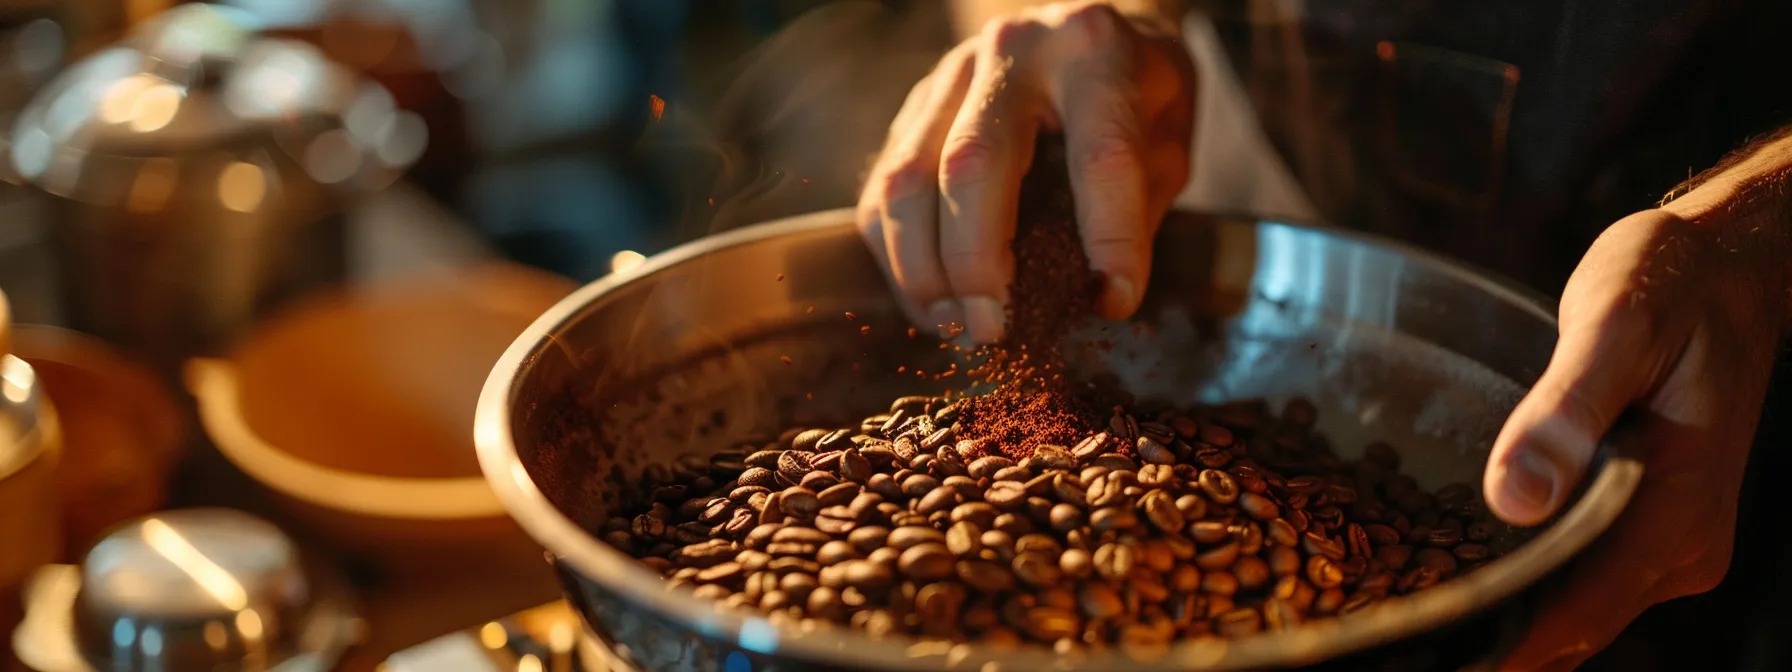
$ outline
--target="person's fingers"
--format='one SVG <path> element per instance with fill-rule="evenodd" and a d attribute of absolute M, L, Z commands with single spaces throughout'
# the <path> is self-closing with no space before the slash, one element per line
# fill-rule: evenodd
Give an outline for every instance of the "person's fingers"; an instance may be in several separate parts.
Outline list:
<path fill-rule="evenodd" d="M 940 256 L 939 171 L 942 144 L 969 87 L 974 59 L 970 49 L 960 48 L 947 55 L 935 75 L 933 85 L 924 100 L 917 101 L 909 126 L 899 135 L 895 135 L 873 174 L 881 194 L 879 201 L 885 243 L 893 276 L 905 299 L 920 311 L 922 324 L 944 330 L 965 320 L 954 297 Z"/>
<path fill-rule="evenodd" d="M 1544 373 L 1508 418 L 1493 447 L 1483 483 L 1490 510 L 1511 524 L 1528 526 L 1541 523 L 1556 512 L 1583 475 L 1603 439 L 1627 406 L 1648 391 L 1656 367 L 1648 365 L 1665 357 L 1647 324 L 1653 320 L 1648 307 L 1613 299 L 1584 318 L 1561 322 L 1561 336 Z"/>
<path fill-rule="evenodd" d="M 1112 45 L 1129 43 L 1130 26 L 1111 6 L 1091 5 L 1066 13 L 1053 58 L 1057 65 L 1049 91 L 1064 130 L 1071 188 L 1075 199 L 1079 230 L 1091 267 L 1105 278 L 1097 311 L 1105 317 L 1118 318 L 1132 314 L 1142 290 L 1149 266 L 1148 210 L 1150 203 L 1145 167 L 1145 143 L 1133 69 L 1136 55 L 1127 49 L 1116 49 Z"/>
<path fill-rule="evenodd" d="M 1012 244 L 1021 178 L 1031 163 L 1040 111 L 1039 95 L 1024 74 L 1013 71 L 1037 42 L 1043 28 L 1033 21 L 1015 20 L 992 23 L 978 42 L 975 71 L 963 103 L 943 143 L 940 167 L 940 251 L 949 284 L 962 309 L 967 336 L 977 344 L 999 341 L 1005 328 L 1007 287 L 1013 273 Z"/>

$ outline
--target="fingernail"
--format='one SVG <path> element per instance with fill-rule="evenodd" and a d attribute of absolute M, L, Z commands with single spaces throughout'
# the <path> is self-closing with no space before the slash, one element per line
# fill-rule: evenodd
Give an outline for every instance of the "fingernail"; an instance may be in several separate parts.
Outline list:
<path fill-rule="evenodd" d="M 1530 450 L 1521 450 L 1505 464 L 1502 481 L 1506 513 L 1515 517 L 1530 520 L 1541 519 L 1550 513 L 1558 481 L 1557 470 L 1552 462 Z"/>
<path fill-rule="evenodd" d="M 1104 300 L 1104 311 L 1111 319 L 1122 319 L 1134 310 L 1136 300 L 1136 291 L 1133 283 L 1128 277 L 1117 275 L 1107 276 Z"/>
<path fill-rule="evenodd" d="M 934 302 L 928 311 L 928 320 L 938 331 L 941 338 L 949 340 L 955 337 L 965 329 L 964 320 L 964 313 L 958 302 L 950 299 L 946 299 Z"/>
<path fill-rule="evenodd" d="M 1005 325 L 1006 317 L 1002 304 L 995 299 L 987 296 L 974 296 L 961 299 L 966 327 L 971 338 L 978 343 L 993 343 L 1000 340 Z"/>

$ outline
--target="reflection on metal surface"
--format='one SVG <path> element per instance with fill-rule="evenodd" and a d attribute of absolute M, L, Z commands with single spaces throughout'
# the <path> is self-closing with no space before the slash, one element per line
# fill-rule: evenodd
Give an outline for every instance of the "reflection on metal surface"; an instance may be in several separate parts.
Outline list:
<path fill-rule="evenodd" d="M 189 577 L 224 608 L 233 611 L 244 609 L 247 605 L 247 596 L 241 584 L 214 561 L 196 548 L 180 533 L 159 519 L 149 518 L 141 524 L 142 534 L 146 543 Z"/>
<path fill-rule="evenodd" d="M 40 570 L 26 589 L 27 619 L 12 636 L 22 661 L 39 672 L 183 670 L 317 672 L 327 669 L 360 634 L 361 625 L 338 580 L 323 567 L 301 568 L 293 544 L 271 525 L 243 513 L 222 509 L 185 509 L 127 522 L 95 546 L 79 567 L 60 565 Z"/>
<path fill-rule="evenodd" d="M 610 261 L 610 269 L 612 273 L 623 273 L 633 269 L 645 261 L 645 256 L 638 252 L 630 250 L 623 250 L 613 255 Z"/>

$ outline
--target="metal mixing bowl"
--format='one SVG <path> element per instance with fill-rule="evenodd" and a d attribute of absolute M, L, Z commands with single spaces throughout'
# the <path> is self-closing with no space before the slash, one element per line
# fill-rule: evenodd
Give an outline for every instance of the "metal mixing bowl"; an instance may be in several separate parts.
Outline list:
<path fill-rule="evenodd" d="M 498 361 L 479 402 L 475 430 L 482 469 L 508 510 L 548 550 L 571 598 L 595 632 L 643 670 L 895 669 L 1076 670 L 1262 669 L 1321 663 L 1340 669 L 1447 669 L 1487 660 L 1521 632 L 1534 587 L 1597 537 L 1618 515 L 1641 478 L 1641 464 L 1618 457 L 1603 457 L 1567 511 L 1510 555 L 1415 596 L 1282 632 L 1178 644 L 1161 658 L 1140 662 L 1114 649 L 1059 656 L 1042 647 L 1011 651 L 901 639 L 874 640 L 851 630 L 780 630 L 756 615 L 718 612 L 711 604 L 664 588 L 657 574 L 590 534 L 613 513 L 618 488 L 654 464 L 663 469 L 681 452 L 709 453 L 798 423 L 855 421 L 901 394 L 941 391 L 914 370 L 941 371 L 947 356 L 931 338 L 911 339 L 880 272 L 859 241 L 847 211 L 830 211 L 738 230 L 683 246 L 583 288 L 543 315 Z M 1415 249 L 1334 230 L 1174 213 L 1160 233 L 1149 295 L 1133 326 L 1103 325 L 1082 336 L 1114 341 L 1089 368 L 1113 373 L 1142 397 L 1183 402 L 1305 395 L 1320 406 L 1320 426 L 1346 458 L 1359 453 L 1368 439 L 1386 439 L 1401 451 L 1404 470 L 1430 488 L 1453 482 L 1478 484 L 1489 448 L 1505 417 L 1546 364 L 1556 337 L 1552 304 L 1528 291 Z"/>

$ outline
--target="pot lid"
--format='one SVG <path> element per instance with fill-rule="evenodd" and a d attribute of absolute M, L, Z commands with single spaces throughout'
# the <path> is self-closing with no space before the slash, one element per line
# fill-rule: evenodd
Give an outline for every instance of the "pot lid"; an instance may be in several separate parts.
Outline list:
<path fill-rule="evenodd" d="M 105 200 L 127 188 L 145 162 L 222 155 L 238 160 L 253 160 L 270 151 L 286 152 L 318 183 L 382 187 L 420 155 L 423 141 L 422 121 L 395 108 L 389 91 L 330 60 L 308 43 L 263 36 L 253 15 L 233 8 L 192 3 L 175 8 L 140 27 L 126 39 L 75 64 L 50 83 L 22 112 L 13 130 L 10 167 L 17 178 L 59 195 L 85 200 Z"/>

